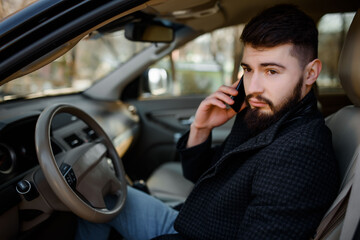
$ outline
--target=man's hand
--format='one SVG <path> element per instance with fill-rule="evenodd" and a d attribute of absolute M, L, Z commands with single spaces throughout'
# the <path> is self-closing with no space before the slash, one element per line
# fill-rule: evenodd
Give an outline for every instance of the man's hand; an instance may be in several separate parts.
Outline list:
<path fill-rule="evenodd" d="M 197 110 L 194 121 L 191 125 L 189 138 L 187 143 L 187 147 L 191 147 L 199 144 L 205 141 L 208 137 L 213 128 L 220 126 L 225 123 L 237 114 L 233 109 L 229 107 L 225 104 L 232 105 L 234 102 L 229 95 L 236 96 L 238 93 L 236 89 L 235 89 L 239 81 L 238 79 L 232 86 L 222 86 L 215 92 L 202 101 Z M 240 111 L 245 108 L 245 104 L 243 104 Z"/>

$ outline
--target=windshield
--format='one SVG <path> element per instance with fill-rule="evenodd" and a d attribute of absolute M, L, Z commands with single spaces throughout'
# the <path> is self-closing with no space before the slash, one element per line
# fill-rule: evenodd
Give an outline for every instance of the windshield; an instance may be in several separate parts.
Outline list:
<path fill-rule="evenodd" d="M 83 39 L 72 49 L 58 59 L 34 72 L 9 82 L 0 87 L 0 101 L 4 101 L 19 98 L 25 97 L 29 98 L 60 94 L 63 93 L 71 93 L 83 91 L 108 74 L 123 63 L 127 61 L 150 44 L 149 43 L 133 42 L 126 39 L 123 30 L 112 33 L 103 35 L 96 32 Z"/>

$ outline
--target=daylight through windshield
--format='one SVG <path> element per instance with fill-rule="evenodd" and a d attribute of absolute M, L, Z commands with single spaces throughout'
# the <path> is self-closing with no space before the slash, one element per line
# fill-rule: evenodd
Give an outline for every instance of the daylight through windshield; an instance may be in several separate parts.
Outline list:
<path fill-rule="evenodd" d="M 83 39 L 72 49 L 64 55 L 51 63 L 30 74 L 24 76 L 7 83 L 0 87 L 0 100 L 4 101 L 21 97 L 37 97 L 51 95 L 55 95 L 61 93 L 79 92 L 85 90 L 97 81 L 108 74 L 120 65 L 128 60 L 146 47 L 151 44 L 147 43 L 131 42 L 124 37 L 124 30 L 104 35 L 96 32 Z"/>

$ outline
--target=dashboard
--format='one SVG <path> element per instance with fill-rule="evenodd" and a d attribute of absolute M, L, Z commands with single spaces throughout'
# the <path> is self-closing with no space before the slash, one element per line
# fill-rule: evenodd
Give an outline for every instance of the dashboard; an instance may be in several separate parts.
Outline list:
<path fill-rule="evenodd" d="M 35 144 L 35 129 L 38 117 L 45 107 L 59 102 L 73 105 L 83 110 L 95 119 L 105 131 L 112 141 L 120 157 L 124 155 L 128 149 L 135 140 L 139 130 L 139 118 L 130 105 L 125 104 L 121 102 L 114 102 L 98 101 L 87 98 L 81 94 L 76 94 L 68 96 L 50 97 L 44 99 L 34 99 L 23 101 L 16 101 L 0 104 L 0 221 L 11 209 L 18 208 L 21 221 L 25 220 L 24 222 L 16 221 L 18 228 L 25 230 L 32 227 L 40 222 L 39 216 L 44 215 L 49 215 L 41 207 L 37 207 L 39 203 L 33 204 L 29 201 L 24 201 L 24 197 L 17 191 L 17 184 L 23 179 L 33 175 L 40 169 L 36 153 Z M 50 135 L 52 150 L 55 156 L 72 149 L 83 144 L 97 140 L 97 134 L 81 120 L 74 116 L 67 113 L 60 113 L 53 118 Z M 29 216 L 28 211 L 37 212 Z M 22 214 L 27 216 L 21 218 Z"/>

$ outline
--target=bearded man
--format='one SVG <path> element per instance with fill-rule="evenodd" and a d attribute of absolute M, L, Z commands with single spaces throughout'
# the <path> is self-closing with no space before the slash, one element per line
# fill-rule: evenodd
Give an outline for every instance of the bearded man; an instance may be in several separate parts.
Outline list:
<path fill-rule="evenodd" d="M 331 131 L 325 126 L 323 117 L 317 108 L 317 101 L 312 88 L 321 70 L 321 61 L 317 58 L 318 32 L 312 19 L 294 6 L 279 5 L 266 10 L 254 18 L 245 26 L 241 39 L 244 44 L 244 51 L 241 65 L 244 71 L 243 80 L 246 97 L 239 112 L 227 107 L 235 102 L 230 96 L 239 94 L 234 86 L 223 86 L 204 100 L 199 106 L 189 132 L 180 139 L 177 147 L 181 156 L 184 176 L 195 183 L 194 188 L 179 212 L 146 195 L 129 188 L 129 195 L 123 211 L 111 223 L 93 226 L 80 223 L 81 228 L 78 235 L 100 239 L 111 225 L 127 239 L 202 239 L 309 239 L 313 234 L 322 217 L 337 194 L 339 179 L 331 141 Z M 237 116 L 230 134 L 220 147 L 211 147 L 211 130 Z"/>

